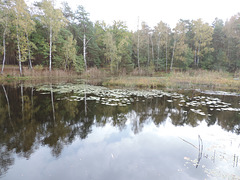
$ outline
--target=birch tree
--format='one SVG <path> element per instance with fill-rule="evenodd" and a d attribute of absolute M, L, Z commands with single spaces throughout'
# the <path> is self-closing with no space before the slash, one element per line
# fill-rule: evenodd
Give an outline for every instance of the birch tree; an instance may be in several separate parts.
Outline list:
<path fill-rule="evenodd" d="M 10 20 L 11 12 L 11 2 L 9 1 L 0 1 L 0 23 L 2 31 L 1 34 L 2 32 L 3 46 L 3 56 L 2 65 L 1 74 L 3 73 L 6 59 L 6 37 L 9 32 L 9 28 L 11 19 Z"/>
<path fill-rule="evenodd" d="M 68 36 L 66 40 L 62 49 L 64 54 L 64 58 L 65 62 L 64 68 L 66 71 L 68 66 L 69 68 L 70 64 L 72 64 L 75 60 L 76 62 L 76 47 L 75 49 L 76 44 L 76 40 L 74 40 L 72 35 L 71 35 L 69 36 Z"/>
<path fill-rule="evenodd" d="M 87 50 L 88 44 L 92 38 L 92 30 L 93 26 L 89 19 L 89 13 L 86 12 L 83 6 L 79 6 L 78 5 L 77 10 L 75 13 L 75 20 L 77 24 L 79 35 L 78 39 L 79 38 L 82 42 L 83 48 L 83 57 L 85 66 L 85 70 L 87 70 Z"/>
<path fill-rule="evenodd" d="M 165 22 L 160 21 L 154 29 L 155 38 L 158 40 L 156 40 L 157 46 L 157 63 L 158 65 L 161 64 L 161 59 L 164 58 L 165 60 L 165 69 L 167 72 L 168 62 L 168 53 L 169 39 L 169 35 L 171 31 L 171 30 Z M 162 52 L 162 56 L 160 53 Z M 161 50 L 162 48 L 162 51 Z"/>
<path fill-rule="evenodd" d="M 193 21 L 194 43 L 194 48 L 195 46 L 194 55 L 195 53 L 194 60 L 195 64 L 198 68 L 200 61 L 200 57 L 203 57 L 203 55 L 209 52 L 212 52 L 214 49 L 210 47 L 210 46 L 212 39 L 213 32 L 213 28 L 206 23 L 203 23 L 201 19 L 197 19 L 199 20 Z"/>
<path fill-rule="evenodd" d="M 140 43 L 140 38 L 139 25 L 139 16 L 138 19 L 137 32 L 137 58 L 138 70 L 140 70 L 140 60 L 139 57 L 140 59 L 139 55 Z"/>
<path fill-rule="evenodd" d="M 176 26 L 173 30 L 174 31 L 173 40 L 174 40 L 173 45 L 172 55 L 170 69 L 172 71 L 174 59 L 179 60 L 183 62 L 185 62 L 186 61 L 185 56 L 187 49 L 188 46 L 187 45 L 185 42 L 186 38 L 186 33 L 187 33 L 186 29 L 185 24 L 183 21 L 179 21 Z"/>
<path fill-rule="evenodd" d="M 113 73 L 117 71 L 118 73 L 118 67 L 120 59 L 119 55 L 118 57 L 118 52 L 115 40 L 113 38 L 113 34 L 111 32 L 107 32 L 105 36 L 104 43 L 106 47 L 105 52 L 105 56 L 108 61 L 110 61 L 110 65 L 111 73 Z"/>
<path fill-rule="evenodd" d="M 135 55 L 136 63 L 135 61 L 136 67 L 141 67 L 148 66 L 150 63 L 150 45 L 149 47 L 150 41 L 150 33 L 151 31 L 149 26 L 144 22 L 145 21 L 141 22 L 141 28 L 138 29 L 133 35 L 133 54 Z"/>
<path fill-rule="evenodd" d="M 66 23 L 67 20 L 66 19 L 63 15 L 62 11 L 59 9 L 55 9 L 54 6 L 53 0 L 43 0 L 39 5 L 42 12 L 41 17 L 40 15 L 42 23 L 48 28 L 49 34 L 49 70 L 51 73 L 52 67 L 52 57 L 53 43 L 55 40 L 56 39 L 61 27 L 63 27 Z"/>
<path fill-rule="evenodd" d="M 212 45 L 214 49 L 213 55 L 214 57 L 214 69 L 220 70 L 221 69 L 226 69 L 228 61 L 227 54 L 225 50 L 225 45 L 227 44 L 225 40 L 226 40 L 226 32 L 224 32 L 224 24 L 223 20 L 216 18 L 215 19 L 212 25 L 213 25 L 214 30 L 213 35 L 213 40 Z"/>
<path fill-rule="evenodd" d="M 24 29 L 27 41 L 28 57 L 29 64 L 29 68 L 32 69 L 31 51 L 32 48 L 36 48 L 35 44 L 32 42 L 31 42 L 29 38 L 32 32 L 35 31 L 35 23 L 31 18 L 30 13 L 26 13 L 25 19 L 26 21 L 24 27 Z"/>
<path fill-rule="evenodd" d="M 18 58 L 20 74 L 22 77 L 22 62 L 25 62 L 27 59 L 28 45 L 27 32 L 30 32 L 29 28 L 30 29 L 31 29 L 29 25 L 27 25 L 28 20 L 30 23 L 31 21 L 31 19 L 27 8 L 28 8 L 24 0 L 14 0 L 14 2 L 13 9 L 15 13 L 15 17 L 16 17 L 14 22 L 16 30 L 17 47 L 18 53 Z"/>
<path fill-rule="evenodd" d="M 125 69 L 126 70 L 131 69 L 133 64 L 132 65 L 131 58 L 132 51 L 131 47 L 132 47 L 130 39 L 130 33 L 128 32 L 126 24 L 122 21 L 114 21 L 112 26 L 109 28 L 109 32 L 111 32 L 113 36 L 113 41 L 114 39 L 117 50 L 118 61 L 117 66 L 117 73 L 121 68 L 121 70 Z"/>
<path fill-rule="evenodd" d="M 240 68 L 240 62 L 239 64 L 240 54 L 240 25 L 239 27 L 240 21 L 240 13 L 237 14 L 233 16 L 225 23 L 224 32 L 226 35 L 226 44 L 225 51 L 227 56 L 228 62 L 228 66 L 229 70 L 234 71 Z"/>

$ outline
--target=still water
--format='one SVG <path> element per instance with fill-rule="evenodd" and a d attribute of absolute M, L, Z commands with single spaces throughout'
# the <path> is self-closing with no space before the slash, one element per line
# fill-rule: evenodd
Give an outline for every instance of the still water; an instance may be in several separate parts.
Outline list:
<path fill-rule="evenodd" d="M 160 90 L 140 90 L 110 89 L 102 87 L 78 84 L 50 84 L 35 86 L 26 86 L 20 83 L 17 87 L 0 85 L 0 180 L 7 180 L 40 180 L 44 179 L 71 180 L 79 179 L 88 180 L 94 179 L 99 180 L 130 180 L 181 179 L 185 180 L 192 179 L 240 179 L 240 98 L 238 94 L 222 92 L 191 90 L 168 92 Z"/>

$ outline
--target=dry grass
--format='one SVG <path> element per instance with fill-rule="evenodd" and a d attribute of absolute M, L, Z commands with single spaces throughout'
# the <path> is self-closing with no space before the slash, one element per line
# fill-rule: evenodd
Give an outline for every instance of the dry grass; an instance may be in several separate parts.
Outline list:
<path fill-rule="evenodd" d="M 151 88 L 164 87 L 166 83 L 164 78 L 156 77 L 146 77 L 140 76 L 142 77 L 136 76 L 129 76 L 131 77 L 124 76 L 120 76 L 122 77 L 112 78 L 106 82 L 103 83 L 103 85 L 110 86 L 115 86 L 132 87 L 147 87 Z"/>
<path fill-rule="evenodd" d="M 236 72 L 235 74 L 231 74 L 226 72 L 220 71 L 192 70 L 185 72 L 180 72 L 162 73 L 157 76 L 153 77 L 148 76 L 142 76 L 148 72 L 144 71 L 138 72 L 136 70 L 129 76 L 124 76 L 112 77 L 108 80 L 103 83 L 103 85 L 110 86 L 135 87 L 144 87 L 153 88 L 164 87 L 181 88 L 185 87 L 192 88 L 196 88 L 209 87 L 217 89 L 225 90 L 229 89 L 239 91 L 240 87 L 240 72 Z M 27 67 L 23 67 L 24 76 L 20 78 L 18 66 L 5 66 L 3 75 L 0 75 L 0 80 L 20 80 L 43 81 L 49 81 L 49 78 L 54 78 L 60 81 L 64 79 L 74 79 L 79 78 L 86 79 L 90 83 L 98 85 L 105 79 L 110 76 L 109 75 L 106 70 L 101 70 L 96 68 L 92 68 L 85 72 L 80 76 L 76 73 L 72 71 L 56 70 L 52 70 L 50 73 L 48 69 L 40 66 L 35 66 L 33 70 L 28 69 Z"/>
<path fill-rule="evenodd" d="M 108 81 L 104 83 L 104 85 L 113 86 L 117 86 L 140 87 L 152 87 L 150 88 L 163 87 L 182 88 L 188 86 L 186 87 L 195 88 L 212 87 L 216 89 L 226 90 L 230 89 L 239 91 L 240 85 L 240 80 L 236 79 L 237 78 L 234 79 L 232 75 L 226 72 L 207 71 L 203 70 L 189 70 L 191 71 L 183 72 L 172 72 L 169 74 L 165 74 L 160 77 L 135 77 L 133 76 L 129 77 L 125 76 L 121 77 L 113 78 Z"/>
<path fill-rule="evenodd" d="M 32 70 L 27 67 L 23 67 L 22 69 L 23 73 L 23 77 L 39 78 L 46 77 L 51 77 L 49 76 L 58 77 L 62 77 L 77 76 L 77 73 L 76 73 L 72 71 L 66 71 L 58 69 L 57 70 L 53 69 L 50 73 L 48 68 L 44 68 L 34 67 Z M 2 76 L 5 77 L 20 77 L 19 68 L 18 66 L 5 66 Z"/>
<path fill-rule="evenodd" d="M 130 76 L 152 76 L 153 75 L 153 71 L 150 69 L 144 68 L 146 69 L 142 68 L 141 69 L 135 68 L 130 74 Z"/>
<path fill-rule="evenodd" d="M 225 88 L 224 87 L 230 88 L 228 87 L 239 88 L 240 86 L 240 81 L 234 79 L 229 73 L 220 71 L 220 72 L 215 71 L 197 70 L 190 70 L 192 71 L 182 72 L 172 72 L 168 78 L 168 80 L 169 84 L 166 84 L 167 86 L 183 84 L 187 84 L 186 83 L 194 85 L 202 85 L 219 87 Z"/>
<path fill-rule="evenodd" d="M 94 68 L 90 68 L 81 75 L 82 78 L 87 79 L 100 78 L 104 78 L 108 75 L 107 74 L 105 70 L 101 70 L 95 67 Z"/>

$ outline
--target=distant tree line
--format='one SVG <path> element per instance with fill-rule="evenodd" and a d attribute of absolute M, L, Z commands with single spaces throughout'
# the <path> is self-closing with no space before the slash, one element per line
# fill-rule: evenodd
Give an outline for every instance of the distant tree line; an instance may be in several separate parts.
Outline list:
<path fill-rule="evenodd" d="M 141 22 L 138 27 L 137 31 L 129 31 L 125 23 L 121 21 L 114 21 L 112 25 L 108 25 L 103 21 L 97 21 L 93 23 L 89 18 L 89 13 L 85 11 L 84 7 L 79 5 L 74 12 L 65 1 L 60 10 L 54 6 L 53 0 L 44 0 L 35 3 L 31 8 L 22 0 L 0 0 L 0 31 L 1 37 L 0 54 L 2 58 L 2 64 L 1 73 L 3 73 L 5 64 L 18 64 L 20 74 L 22 74 L 22 64 L 27 65 L 31 70 L 34 65 L 48 66 L 50 71 L 55 68 L 80 72 L 92 67 L 104 68 L 108 69 L 113 73 L 130 72 L 134 69 L 144 69 L 152 72 L 157 71 L 170 71 L 174 69 L 203 68 L 201 69 L 216 70 L 237 71 L 240 67 L 240 13 L 233 16 L 225 22 L 217 17 L 211 25 L 202 21 L 201 19 L 193 20 L 186 20 L 180 19 L 173 30 L 167 24 L 161 21 L 153 28 L 149 27 L 146 22 Z"/>

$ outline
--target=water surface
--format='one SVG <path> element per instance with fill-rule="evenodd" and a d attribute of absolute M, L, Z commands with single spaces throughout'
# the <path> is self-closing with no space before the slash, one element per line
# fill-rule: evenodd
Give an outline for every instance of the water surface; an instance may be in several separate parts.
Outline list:
<path fill-rule="evenodd" d="M 228 94 L 221 92 L 205 92 L 195 91 L 167 92 L 159 90 L 138 90 L 108 89 L 103 87 L 75 84 L 47 84 L 42 86 L 28 87 L 21 84 L 16 87 L 0 85 L 0 178 L 4 180 L 13 179 L 50 179 L 105 179 L 140 179 L 240 179 L 239 154 L 240 142 L 239 135 L 240 131 L 239 127 L 240 117 L 239 103 L 240 99 L 237 94 Z"/>

